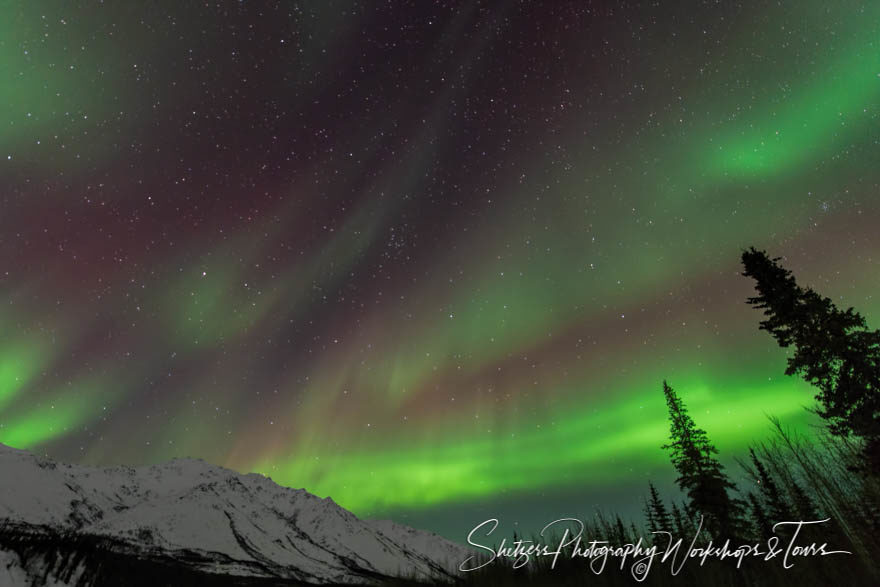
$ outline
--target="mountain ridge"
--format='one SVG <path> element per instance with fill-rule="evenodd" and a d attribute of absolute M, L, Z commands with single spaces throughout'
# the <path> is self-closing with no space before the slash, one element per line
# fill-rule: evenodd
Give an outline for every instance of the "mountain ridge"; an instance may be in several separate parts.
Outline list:
<path fill-rule="evenodd" d="M 239 473 L 195 459 L 176 459 L 162 464 L 139 467 L 93 467 L 61 463 L 0 444 L 0 582 L 27 580 L 26 585 L 66 585 L 86 587 L 111 583 L 102 568 L 131 564 L 145 577 L 151 574 L 195 573 L 219 585 L 225 576 L 232 584 L 275 584 L 279 581 L 295 584 L 333 584 L 372 583 L 392 577 L 454 578 L 457 566 L 473 552 L 435 534 L 410 528 L 387 520 L 361 520 L 328 498 L 320 498 L 304 490 L 281 487 L 264 475 Z"/>

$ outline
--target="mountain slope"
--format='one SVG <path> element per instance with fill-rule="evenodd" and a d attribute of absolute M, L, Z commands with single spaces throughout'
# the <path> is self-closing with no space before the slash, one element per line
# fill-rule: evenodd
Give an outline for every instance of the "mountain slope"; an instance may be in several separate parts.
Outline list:
<path fill-rule="evenodd" d="M 153 573 L 170 577 L 183 573 L 196 573 L 219 583 L 228 578 L 234 584 L 277 584 L 281 581 L 309 583 L 364 583 L 391 576 L 439 577 L 454 575 L 456 566 L 470 554 L 467 550 L 438 536 L 385 521 L 363 521 L 328 499 L 321 499 L 303 490 L 283 488 L 260 474 L 243 475 L 196 460 L 181 459 L 157 466 L 98 468 L 60 464 L 0 444 L 0 584 L 20 584 L 22 572 L 35 585 L 106 585 L 108 569 L 137 569 L 141 579 Z"/>

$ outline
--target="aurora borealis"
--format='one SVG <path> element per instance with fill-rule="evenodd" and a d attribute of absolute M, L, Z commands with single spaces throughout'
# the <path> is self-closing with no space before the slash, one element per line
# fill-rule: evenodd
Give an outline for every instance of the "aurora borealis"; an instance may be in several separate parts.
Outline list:
<path fill-rule="evenodd" d="M 740 273 L 739 252 L 750 244 L 782 257 L 801 283 L 860 311 L 874 328 L 880 326 L 880 229 L 880 4 L 873 2 L 685 3 L 342 1 L 262 2 L 0 2 L 0 442 L 83 464 L 147 463 L 188 455 L 328 496 L 359 515 L 389 517 L 459 538 L 487 513 L 531 520 L 631 502 L 636 512 L 649 479 L 670 491 L 673 475 L 662 446 L 668 433 L 660 382 L 668 378 L 728 461 L 768 432 L 766 413 L 803 429 L 813 393 L 805 383 L 784 376 L 785 352 L 757 328 L 760 316 L 744 303 L 754 288 Z"/>

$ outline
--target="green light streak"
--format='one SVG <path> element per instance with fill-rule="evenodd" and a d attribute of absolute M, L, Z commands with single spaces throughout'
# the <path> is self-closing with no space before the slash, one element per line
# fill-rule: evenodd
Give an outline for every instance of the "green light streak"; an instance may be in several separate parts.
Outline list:
<path fill-rule="evenodd" d="M 0 443 L 21 449 L 31 449 L 67 436 L 77 431 L 77 428 L 88 424 L 107 414 L 106 410 L 121 398 L 110 393 L 114 386 L 101 383 L 106 380 L 124 381 L 119 372 L 105 377 L 83 376 L 75 383 L 54 389 L 48 393 L 39 393 L 32 395 L 27 405 L 20 401 L 7 412 L 0 412 Z"/>
<path fill-rule="evenodd" d="M 253 468 L 284 484 L 306 487 L 320 495 L 327 495 L 354 512 L 381 512 L 397 508 L 423 508 L 446 502 L 488 498 L 506 492 L 514 493 L 564 486 L 609 486 L 619 481 L 623 468 L 665 463 L 667 456 L 660 448 L 669 433 L 662 397 L 640 388 L 621 395 L 625 398 L 592 405 L 572 404 L 528 425 L 511 423 L 508 434 L 503 422 L 497 422 L 490 433 L 470 423 L 456 423 L 448 430 L 436 430 L 427 438 L 411 434 L 386 442 L 372 442 L 364 438 L 352 450 L 336 453 L 320 453 L 287 460 L 257 463 Z M 715 392 L 682 376 L 688 391 L 685 397 L 698 425 L 706 429 L 725 455 L 736 454 L 767 433 L 768 423 L 764 414 L 775 414 L 790 422 L 804 419 L 805 386 L 794 379 L 760 385 L 744 381 L 742 389 L 733 383 L 726 393 Z M 441 445 L 431 440 L 436 436 L 446 439 Z"/>
<path fill-rule="evenodd" d="M 89 419 L 89 415 L 93 413 L 93 406 L 85 397 L 77 397 L 75 393 L 68 395 L 60 395 L 46 405 L 31 409 L 22 414 L 17 415 L 10 423 L 0 423 L 0 442 L 19 449 L 30 449 L 52 440 L 66 435 L 72 432 L 74 428 Z"/>
<path fill-rule="evenodd" d="M 6 347 L 0 351 L 0 414 L 5 407 L 13 402 L 21 391 L 28 385 L 39 370 L 41 353 L 39 349 L 33 346 L 22 345 L 17 347 Z"/>
<path fill-rule="evenodd" d="M 873 39 L 847 52 L 844 57 L 826 66 L 814 82 L 801 88 L 792 96 L 784 95 L 779 104 L 765 104 L 753 114 L 739 117 L 736 122 L 725 125 L 729 129 L 712 142 L 717 145 L 714 154 L 706 166 L 711 173 L 728 177 L 750 177 L 788 172 L 813 161 L 824 154 L 832 152 L 853 136 L 868 136 L 864 130 L 870 127 L 880 105 L 880 80 L 876 66 L 880 60 L 880 46 Z"/>

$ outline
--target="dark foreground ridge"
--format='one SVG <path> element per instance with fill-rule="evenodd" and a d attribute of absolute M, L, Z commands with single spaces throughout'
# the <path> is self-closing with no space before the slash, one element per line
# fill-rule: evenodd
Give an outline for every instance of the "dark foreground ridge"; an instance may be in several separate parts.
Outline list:
<path fill-rule="evenodd" d="M 227 575 L 198 570 L 204 565 L 222 563 L 216 559 L 206 558 L 202 553 L 181 551 L 173 554 L 141 551 L 122 541 L 106 537 L 71 533 L 60 533 L 48 527 L 11 525 L 0 530 L 0 548 L 16 555 L 23 573 L 7 575 L 8 580 L 26 580 L 28 584 L 40 585 L 55 581 L 77 587 L 97 587 L 125 585 L 133 587 L 145 587 L 170 585 L 203 585 L 208 587 L 308 585 L 305 581 L 267 577 Z M 8 565 L 11 561 L 5 560 L 2 565 Z M 375 578 L 364 576 L 365 581 Z"/>

